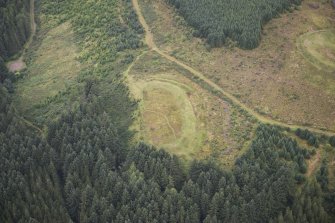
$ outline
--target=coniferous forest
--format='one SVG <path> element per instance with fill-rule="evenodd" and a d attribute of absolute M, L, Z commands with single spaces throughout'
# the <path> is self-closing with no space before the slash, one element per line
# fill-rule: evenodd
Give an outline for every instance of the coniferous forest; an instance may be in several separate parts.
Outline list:
<path fill-rule="evenodd" d="M 47 15 L 60 16 L 59 22 L 70 21 L 74 29 L 78 43 L 83 46 L 88 41 L 98 41 L 95 47 L 89 49 L 89 54 L 82 54 L 80 60 L 89 63 L 93 61 L 99 63 L 99 66 L 90 66 L 80 73 L 78 80 L 78 91 L 74 92 L 76 101 L 57 118 L 48 123 L 44 132 L 37 131 L 26 123 L 17 110 L 13 102 L 15 76 L 7 71 L 4 62 L 0 61 L 0 222 L 76 222 L 86 223 L 109 222 L 204 222 L 208 223 L 223 222 L 321 223 L 334 221 L 335 194 L 327 189 L 327 164 L 320 168 L 317 179 L 312 180 L 306 179 L 307 160 L 313 155 L 311 151 L 298 145 L 297 141 L 285 134 L 285 130 L 275 126 L 260 124 L 247 151 L 237 159 L 232 169 L 225 169 L 211 160 L 192 160 L 187 167 L 182 159 L 163 150 L 143 143 L 131 144 L 134 132 L 129 129 L 133 122 L 133 114 L 138 105 L 129 95 L 129 91 L 123 80 L 122 71 L 114 67 L 125 68 L 133 58 L 128 52 L 142 47 L 143 31 L 131 6 L 131 0 L 122 1 L 126 26 L 116 19 L 114 10 L 118 5 L 116 0 L 85 1 L 79 0 L 62 1 L 56 0 L 47 0 L 39 6 L 41 11 Z M 233 27 L 228 31 L 222 27 L 225 36 L 241 38 L 241 46 L 254 47 L 259 38 L 257 31 L 247 41 L 242 35 L 249 35 L 248 30 L 242 29 L 250 25 Z M 265 6 L 269 11 L 261 16 L 261 22 L 272 17 L 278 12 L 288 7 L 289 3 L 284 1 L 263 1 L 262 10 Z M 319 143 L 313 133 L 299 129 L 295 134 L 316 148 Z M 5 58 L 13 54 L 18 48 L 9 49 L 7 44 L 1 50 Z M 26 3 L 21 5 L 16 1 L 21 8 L 18 12 L 23 13 L 27 8 Z M 331 145 L 335 146 L 335 138 L 327 138 Z M 195 1 L 190 5 L 197 4 L 205 4 L 205 1 Z M 241 22 L 250 11 L 246 11 L 241 17 Z M 180 2 L 180 10 L 187 6 Z M 14 30 L 7 35 L 20 33 Z M 243 7 L 236 2 L 237 9 Z M 7 15 L 14 16 L 14 10 Z M 213 23 L 208 26 L 217 28 Z"/>
<path fill-rule="evenodd" d="M 177 157 L 143 144 L 131 148 L 127 143 L 131 134 L 125 128 L 121 128 L 106 113 L 103 102 L 94 97 L 87 101 L 82 102 L 76 110 L 67 112 L 57 121 L 51 124 L 45 138 L 31 132 L 16 115 L 7 91 L 2 85 L 1 90 L 1 163 L 1 222 L 158 222 L 331 222 L 332 204 L 335 195 L 328 195 L 318 181 L 307 182 L 303 175 L 306 171 L 305 159 L 310 156 L 308 151 L 298 146 L 296 142 L 282 134 L 276 127 L 261 125 L 258 129 L 254 140 L 247 153 L 237 160 L 233 171 L 225 171 L 211 162 L 193 161 L 187 171 Z M 324 195 L 330 200 L 325 201 Z"/>
<path fill-rule="evenodd" d="M 7 59 L 19 52 L 28 39 L 30 35 L 30 13 L 29 15 L 30 7 L 30 0 L 1 0 L 0 3 L 0 54 L 3 59 Z"/>
<path fill-rule="evenodd" d="M 194 35 L 199 37 L 206 38 L 208 44 L 212 47 L 217 47 L 221 46 L 226 42 L 227 38 L 237 42 L 240 47 L 247 49 L 252 49 L 258 46 L 261 38 L 262 25 L 280 13 L 291 8 L 294 5 L 300 4 L 302 0 L 280 0 L 276 1 L 270 0 L 252 0 L 248 1 L 240 0 L 165 0 L 169 3 L 175 6 L 178 11 L 195 30 Z"/>

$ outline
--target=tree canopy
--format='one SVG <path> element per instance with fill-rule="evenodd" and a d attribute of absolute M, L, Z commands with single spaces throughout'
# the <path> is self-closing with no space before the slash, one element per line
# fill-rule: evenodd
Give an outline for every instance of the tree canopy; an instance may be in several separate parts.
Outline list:
<path fill-rule="evenodd" d="M 19 52 L 28 39 L 30 35 L 31 30 L 30 29 L 30 0 L 1 0 L 0 3 L 0 55 L 3 59 L 7 59 Z"/>
<path fill-rule="evenodd" d="M 169 3 L 175 6 L 179 12 L 192 27 L 196 30 L 194 34 L 207 39 L 207 43 L 212 47 L 218 47 L 223 45 L 228 37 L 229 38 L 237 42 L 241 48 L 252 49 L 258 46 L 261 38 L 261 32 L 263 24 L 287 9 L 296 4 L 300 4 L 301 0 L 227 0 L 165 0 Z"/>

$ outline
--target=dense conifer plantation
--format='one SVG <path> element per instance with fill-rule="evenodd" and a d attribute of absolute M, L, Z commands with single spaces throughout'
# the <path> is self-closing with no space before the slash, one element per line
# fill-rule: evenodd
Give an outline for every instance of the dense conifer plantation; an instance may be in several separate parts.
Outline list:
<path fill-rule="evenodd" d="M 7 59 L 12 56 L 19 52 L 28 39 L 30 35 L 30 14 L 29 16 L 30 8 L 30 0 L 0 0 L 0 55 L 3 59 Z"/>
<path fill-rule="evenodd" d="M 61 195 L 60 185 L 53 161 L 51 160 L 52 154 L 55 154 L 54 150 L 47 143 L 44 139 L 32 133 L 31 129 L 26 128 L 20 119 L 15 115 L 15 111 L 11 104 L 11 98 L 6 89 L 0 83 L 0 171 L 0 222 L 69 222 L 69 217 L 67 211 L 63 204 L 63 199 Z"/>
<path fill-rule="evenodd" d="M 228 38 L 237 41 L 238 45 L 243 48 L 250 49 L 257 47 L 260 41 L 261 35 L 262 25 L 280 13 L 288 9 L 295 4 L 300 4 L 301 0 L 227 0 L 165 0 L 169 3 L 175 6 L 188 23 L 195 28 L 196 32 L 194 34 L 197 36 L 206 38 L 208 43 L 212 47 L 218 47 L 223 45 Z"/>
<path fill-rule="evenodd" d="M 48 222 L 224 222 L 332 222 L 323 207 L 322 190 L 317 182 L 305 182 L 302 174 L 306 172 L 305 157 L 310 156 L 307 151 L 297 146 L 296 142 L 280 133 L 275 127 L 260 126 L 256 133 L 256 137 L 247 153 L 237 160 L 233 171 L 224 171 L 213 163 L 195 160 L 187 171 L 177 157 L 143 144 L 130 148 L 127 143 L 132 134 L 125 134 L 127 130 L 118 128 L 116 123 L 106 113 L 103 101 L 92 97 L 89 101 L 83 101 L 76 110 L 67 112 L 57 121 L 50 125 L 46 140 L 28 131 L 16 116 L 10 104 L 10 98 L 5 89 L 1 86 L 1 114 L 0 139 L 2 143 L 0 152 L 1 162 L 1 207 L 0 218 L 2 222 L 43 222 L 49 218 Z M 299 184 L 303 189 L 297 189 Z"/>

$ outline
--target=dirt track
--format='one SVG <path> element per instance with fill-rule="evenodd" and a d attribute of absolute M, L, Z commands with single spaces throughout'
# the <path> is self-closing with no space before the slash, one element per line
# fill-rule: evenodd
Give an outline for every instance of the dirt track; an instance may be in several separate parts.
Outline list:
<path fill-rule="evenodd" d="M 145 41 L 149 48 L 159 54 L 163 57 L 173 62 L 182 67 L 190 72 L 195 76 L 209 85 L 214 89 L 218 91 L 228 98 L 236 105 L 237 105 L 254 117 L 259 121 L 266 124 L 270 124 L 279 126 L 287 128 L 295 129 L 299 128 L 306 129 L 313 132 L 328 135 L 334 135 L 335 132 L 328 130 L 323 130 L 311 127 L 295 125 L 284 123 L 261 115 L 247 106 L 241 102 L 235 97 L 229 93 L 225 91 L 211 80 L 204 76 L 203 74 L 175 58 L 160 50 L 157 46 L 154 41 L 154 37 L 149 26 L 146 22 L 139 5 L 138 0 L 132 0 L 133 6 L 138 16 L 139 20 L 145 31 Z"/>

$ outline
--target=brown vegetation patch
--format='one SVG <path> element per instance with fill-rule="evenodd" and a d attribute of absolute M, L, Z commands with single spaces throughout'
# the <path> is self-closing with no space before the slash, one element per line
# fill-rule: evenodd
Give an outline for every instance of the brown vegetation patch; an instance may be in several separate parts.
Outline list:
<path fill-rule="evenodd" d="M 130 88 L 135 98 L 142 99 L 140 104 L 141 110 L 139 116 L 143 116 L 137 122 L 135 129 L 140 131 L 139 138 L 143 140 L 164 148 L 168 151 L 187 159 L 193 158 L 200 159 L 204 159 L 210 157 L 216 159 L 224 165 L 228 167 L 232 166 L 236 158 L 240 156 L 245 150 L 256 126 L 254 122 L 248 118 L 243 113 L 233 106 L 212 94 L 190 80 L 183 75 L 184 70 L 153 52 L 149 52 L 136 62 L 128 74 Z M 184 106 L 189 103 L 191 105 Z"/>
<path fill-rule="evenodd" d="M 231 41 L 224 47 L 208 51 L 203 40 L 192 37 L 192 30 L 176 12 L 173 8 L 165 4 L 162 0 L 156 1 L 142 0 L 141 4 L 144 15 L 152 15 L 145 18 L 152 29 L 157 44 L 159 48 L 187 64 L 195 68 L 217 83 L 224 89 L 255 110 L 264 115 L 289 124 L 297 124 L 335 130 L 335 75 L 319 70 L 305 60 L 296 47 L 296 41 L 298 37 L 305 33 L 315 30 L 331 28 L 330 18 L 333 12 L 329 5 L 321 3 L 318 9 L 311 9 L 305 1 L 299 10 L 284 14 L 280 17 L 272 20 L 264 27 L 261 44 L 257 49 L 247 51 L 236 48 Z"/>

